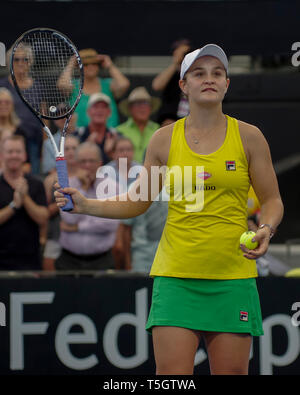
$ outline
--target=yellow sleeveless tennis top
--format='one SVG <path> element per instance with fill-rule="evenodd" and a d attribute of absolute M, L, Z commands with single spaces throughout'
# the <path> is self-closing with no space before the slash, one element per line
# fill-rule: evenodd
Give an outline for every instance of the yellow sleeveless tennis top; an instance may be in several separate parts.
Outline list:
<path fill-rule="evenodd" d="M 247 204 L 250 181 L 248 171 L 248 164 L 241 140 L 237 120 L 226 115 L 227 121 L 226 137 L 221 147 L 211 154 L 201 155 L 193 152 L 186 142 L 184 129 L 185 118 L 181 119 L 175 123 L 173 131 L 167 166 L 167 174 L 165 180 L 165 188 L 169 195 L 169 207 L 167 219 L 149 276 L 164 276 L 188 278 L 217 279 L 234 279 L 251 278 L 257 276 L 256 261 L 245 258 L 241 249 L 239 240 L 242 233 L 248 230 L 247 223 Z"/>

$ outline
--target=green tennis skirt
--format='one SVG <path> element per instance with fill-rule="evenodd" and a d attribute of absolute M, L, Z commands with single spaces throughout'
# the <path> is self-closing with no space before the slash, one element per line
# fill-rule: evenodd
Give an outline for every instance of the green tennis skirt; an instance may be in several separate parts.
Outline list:
<path fill-rule="evenodd" d="M 155 277 L 154 280 L 152 296 L 152 303 L 146 327 L 147 331 L 151 333 L 153 326 L 174 326 L 187 328 L 202 331 L 237 333 L 248 333 L 254 336 L 258 336 L 263 335 L 262 320 L 260 304 L 255 278 L 231 280 L 213 280 L 167 277 Z"/>

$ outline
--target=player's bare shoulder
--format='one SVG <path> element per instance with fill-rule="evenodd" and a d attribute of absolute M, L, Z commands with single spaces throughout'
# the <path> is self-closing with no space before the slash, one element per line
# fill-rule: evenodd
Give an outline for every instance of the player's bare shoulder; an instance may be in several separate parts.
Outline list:
<path fill-rule="evenodd" d="M 171 143 L 174 124 L 173 122 L 172 124 L 162 127 L 156 131 L 153 135 L 149 144 L 148 149 L 153 153 L 155 153 L 155 155 L 159 160 L 161 165 L 165 165 L 167 164 L 170 147 Z"/>
<path fill-rule="evenodd" d="M 262 135 L 262 133 L 258 127 L 249 123 L 239 120 L 238 121 L 241 138 L 254 138 L 254 140 L 257 136 Z"/>
<path fill-rule="evenodd" d="M 267 145 L 266 139 L 265 138 L 261 130 L 256 126 L 240 120 L 238 120 L 240 135 L 244 148 L 246 154 L 249 160 L 249 158 L 252 150 L 257 148 L 262 145 L 264 146 Z"/>

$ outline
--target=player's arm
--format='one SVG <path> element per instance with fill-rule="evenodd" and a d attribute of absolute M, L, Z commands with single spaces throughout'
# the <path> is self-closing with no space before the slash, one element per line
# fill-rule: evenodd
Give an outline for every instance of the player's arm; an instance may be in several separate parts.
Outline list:
<path fill-rule="evenodd" d="M 160 153 L 161 147 L 165 147 L 164 142 L 164 137 L 160 128 L 152 137 L 148 146 L 144 165 L 138 178 L 130 187 L 129 192 L 106 199 L 87 199 L 80 194 L 75 188 L 64 188 L 63 191 L 71 195 L 74 205 L 72 212 L 108 218 L 119 219 L 131 218 L 143 214 L 150 206 L 155 198 L 160 192 L 162 188 L 163 178 L 163 172 L 157 178 L 156 175 L 163 164 Z M 62 207 L 66 204 L 66 200 L 61 193 L 57 190 L 55 196 L 58 207 Z M 56 189 L 60 188 L 56 183 Z"/>
<path fill-rule="evenodd" d="M 245 124 L 240 128 L 242 137 L 246 143 L 246 153 L 248 158 L 249 172 L 251 183 L 261 206 L 260 224 L 269 224 L 275 231 L 282 219 L 284 209 L 280 194 L 276 175 L 273 166 L 269 146 L 265 138 L 260 130 L 252 125 Z M 265 227 L 257 230 L 257 234 L 255 238 L 259 243 L 259 247 L 254 250 L 247 251 L 250 257 L 255 259 L 264 254 L 267 250 L 269 242 L 271 231 L 269 227 Z"/>

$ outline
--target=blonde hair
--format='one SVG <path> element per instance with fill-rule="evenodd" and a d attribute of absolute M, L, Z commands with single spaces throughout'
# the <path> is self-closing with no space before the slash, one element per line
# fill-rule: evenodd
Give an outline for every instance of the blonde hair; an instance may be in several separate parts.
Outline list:
<path fill-rule="evenodd" d="M 21 43 L 18 47 L 16 51 L 17 52 L 20 50 L 24 51 L 29 60 L 29 65 L 32 65 L 34 60 L 34 55 L 31 46 L 27 44 L 23 43 Z M 6 56 L 6 64 L 9 65 L 11 61 L 11 57 L 13 48 L 13 46 L 7 51 Z"/>
<path fill-rule="evenodd" d="M 3 93 L 4 94 L 8 95 L 13 105 L 11 113 L 9 115 L 9 121 L 12 126 L 17 127 L 19 126 L 21 122 L 15 111 L 13 97 L 11 93 L 8 89 L 4 87 L 0 87 L 0 97 Z"/>

